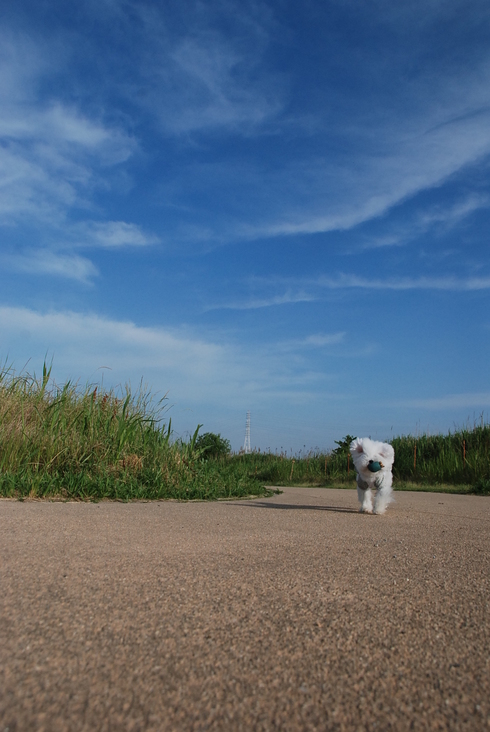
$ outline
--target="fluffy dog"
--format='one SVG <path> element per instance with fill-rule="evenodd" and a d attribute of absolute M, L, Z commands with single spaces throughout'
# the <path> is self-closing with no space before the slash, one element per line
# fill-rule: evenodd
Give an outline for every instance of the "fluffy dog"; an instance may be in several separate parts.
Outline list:
<path fill-rule="evenodd" d="M 392 500 L 392 485 L 393 477 L 391 472 L 394 461 L 394 450 L 391 445 L 366 438 L 357 438 L 350 444 L 350 450 L 357 473 L 357 491 L 360 504 L 360 511 L 367 513 L 384 514 L 388 505 Z M 373 489 L 377 489 L 373 509 Z"/>

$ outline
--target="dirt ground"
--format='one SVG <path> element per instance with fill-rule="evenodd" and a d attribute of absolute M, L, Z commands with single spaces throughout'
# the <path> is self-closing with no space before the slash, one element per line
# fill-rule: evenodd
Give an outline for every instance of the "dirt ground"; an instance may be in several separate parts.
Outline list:
<path fill-rule="evenodd" d="M 490 497 L 400 492 L 384 517 L 358 514 L 355 491 L 291 487 L 273 498 L 212 503 L 73 503 L 0 501 L 0 732 L 250 730 L 459 730 L 490 730 Z"/>

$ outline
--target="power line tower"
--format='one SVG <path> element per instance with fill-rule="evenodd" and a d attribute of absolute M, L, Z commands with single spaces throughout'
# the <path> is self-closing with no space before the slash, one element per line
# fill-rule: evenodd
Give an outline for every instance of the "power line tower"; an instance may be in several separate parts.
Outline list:
<path fill-rule="evenodd" d="M 250 411 L 247 412 L 246 423 L 245 439 L 244 441 L 243 452 L 248 455 L 251 451 L 250 436 Z"/>

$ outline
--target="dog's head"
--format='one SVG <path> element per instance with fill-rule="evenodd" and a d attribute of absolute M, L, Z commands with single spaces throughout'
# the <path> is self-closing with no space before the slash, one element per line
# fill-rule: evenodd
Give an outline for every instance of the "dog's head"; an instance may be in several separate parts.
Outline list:
<path fill-rule="evenodd" d="M 394 450 L 391 445 L 366 438 L 357 438 L 350 444 L 350 450 L 356 470 L 359 472 L 367 470 L 371 472 L 377 472 L 381 470 L 391 471 L 394 461 Z"/>

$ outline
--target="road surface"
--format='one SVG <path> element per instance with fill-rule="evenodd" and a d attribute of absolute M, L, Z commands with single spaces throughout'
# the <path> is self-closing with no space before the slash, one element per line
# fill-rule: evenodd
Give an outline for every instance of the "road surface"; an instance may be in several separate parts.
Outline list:
<path fill-rule="evenodd" d="M 490 497 L 399 492 L 385 516 L 359 515 L 355 490 L 290 488 L 268 499 L 221 502 L 76 503 L 0 500 L 0 732 L 122 731 L 273 730 L 397 730 L 490 730 Z"/>

